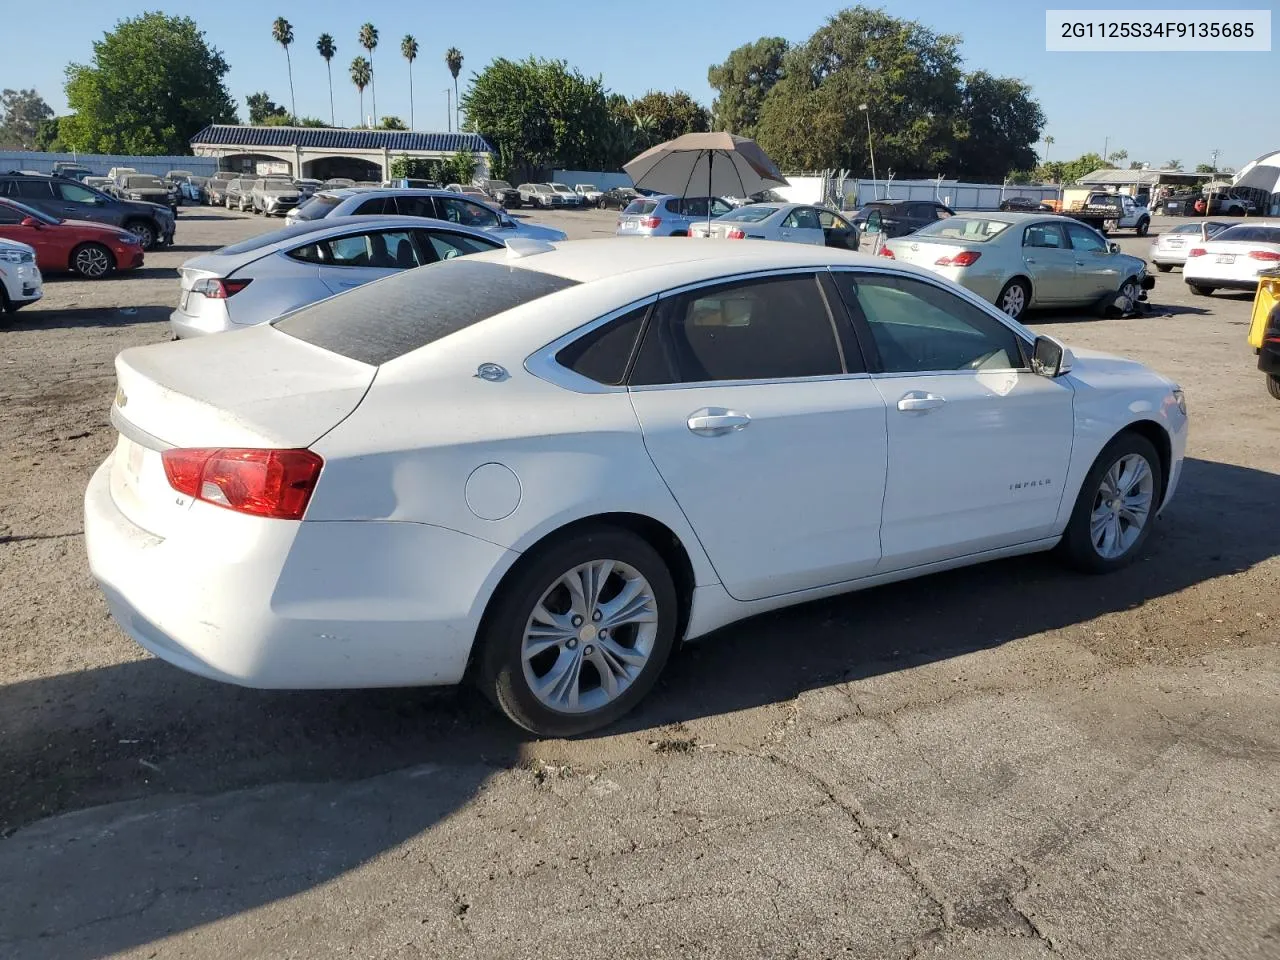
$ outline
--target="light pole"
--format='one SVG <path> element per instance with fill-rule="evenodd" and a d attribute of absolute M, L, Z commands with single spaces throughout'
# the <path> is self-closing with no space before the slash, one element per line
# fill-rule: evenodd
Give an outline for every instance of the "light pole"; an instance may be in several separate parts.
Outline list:
<path fill-rule="evenodd" d="M 876 175 L 873 141 L 869 115 L 868 103 L 860 103 L 857 108 L 864 113 L 866 120 L 870 158 L 873 182 L 873 189 L 876 199 L 878 199 L 878 183 Z"/>

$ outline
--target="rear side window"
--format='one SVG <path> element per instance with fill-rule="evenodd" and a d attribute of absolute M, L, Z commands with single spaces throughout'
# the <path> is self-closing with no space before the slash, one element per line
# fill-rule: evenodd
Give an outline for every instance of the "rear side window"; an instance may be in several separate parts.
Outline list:
<path fill-rule="evenodd" d="M 589 379 L 605 385 L 619 385 L 624 381 L 649 305 L 636 309 L 597 328 L 560 350 L 556 355 L 556 361 L 561 365 Z"/>
<path fill-rule="evenodd" d="M 51 183 L 46 180 L 22 179 L 13 182 L 9 194 L 23 199 L 38 200 L 53 199 L 53 189 Z"/>
<path fill-rule="evenodd" d="M 576 285 L 576 281 L 537 271 L 460 257 L 413 270 L 408 270 L 305 307 L 273 323 L 282 332 L 326 350 L 367 364 L 380 365 L 507 310 Z"/>
<path fill-rule="evenodd" d="M 363 202 L 353 211 L 353 215 L 383 215 L 396 213 L 394 197 L 376 197 Z"/>
<path fill-rule="evenodd" d="M 313 197 L 298 207 L 299 215 L 306 219 L 319 219 L 324 217 L 341 202 L 340 198 L 327 195 L 314 195 Z M 233 180 L 232 185 L 236 185 Z"/>
<path fill-rule="evenodd" d="M 1280 244 L 1280 227 L 1242 226 L 1232 227 L 1214 236 L 1215 241 L 1251 242 L 1255 243 Z"/>

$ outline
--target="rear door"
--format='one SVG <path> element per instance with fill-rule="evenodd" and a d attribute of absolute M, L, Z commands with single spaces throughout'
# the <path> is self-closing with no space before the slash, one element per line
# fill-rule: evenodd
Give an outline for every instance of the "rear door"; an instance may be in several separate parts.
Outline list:
<path fill-rule="evenodd" d="M 320 279 L 331 292 L 336 294 L 426 262 L 416 245 L 415 231 L 402 228 L 361 231 L 357 230 L 314 244 Z"/>
<path fill-rule="evenodd" d="M 794 271 L 705 286 L 659 298 L 650 319 L 630 375 L 629 390 L 649 455 L 689 521 L 731 597 L 750 600 L 851 580 L 874 572 L 880 560 L 879 525 L 885 478 L 886 432 L 884 402 L 864 370 L 856 345 L 839 332 L 814 271 Z"/>
<path fill-rule="evenodd" d="M 1078 272 L 1082 265 L 1078 252 L 1072 249 L 1064 225 L 1057 222 L 1047 221 L 1026 226 L 1022 233 L 1022 260 L 1033 286 L 1033 296 L 1038 303 L 1045 304 L 1063 303 L 1079 298 Z"/>

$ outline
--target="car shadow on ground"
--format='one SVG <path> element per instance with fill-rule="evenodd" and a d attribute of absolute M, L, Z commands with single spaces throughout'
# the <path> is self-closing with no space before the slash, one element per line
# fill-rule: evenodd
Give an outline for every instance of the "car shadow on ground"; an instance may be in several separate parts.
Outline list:
<path fill-rule="evenodd" d="M 445 772 L 416 780 L 379 781 L 368 801 L 375 813 L 340 824 L 325 816 L 299 817 L 246 800 L 229 805 L 237 820 L 234 853 L 205 836 L 199 822 L 169 829 L 153 841 L 156 869 L 117 870 L 94 839 L 51 846 L 40 825 L 9 838 L 9 855 L 0 848 L 0 932 L 0 952 L 16 955 L 107 912 L 100 902 L 119 903 L 127 921 L 95 926 L 80 944 L 58 940 L 58 955 L 75 959 L 122 951 L 316 888 L 429 829 L 474 798 L 489 775 L 521 764 L 529 737 L 504 721 L 474 692 L 398 690 L 325 693 L 262 692 L 230 687 L 193 677 L 153 659 L 11 684 L 0 697 L 0 768 L 10 771 L 0 809 L 0 827 L 9 831 L 47 815 L 127 798 L 220 793 L 232 788 L 351 781 L 412 767 Z M 680 651 L 645 704 L 604 736 L 651 735 L 656 727 L 788 701 L 805 691 L 912 668 L 1133 608 L 1209 580 L 1245 571 L 1280 554 L 1280 527 L 1263 521 L 1280 501 L 1280 475 L 1216 462 L 1188 460 L 1179 494 L 1137 563 L 1116 575 L 1093 577 L 1069 573 L 1048 556 L 995 563 L 826 600 L 738 623 Z M 135 909 L 163 894 L 175 842 L 182 848 L 184 877 L 225 874 L 230 857 L 235 880 L 167 898 L 164 909 Z M 281 840 L 274 817 L 289 817 L 287 838 Z M 65 904 L 57 910 L 40 904 L 43 892 Z M 272 882 L 237 882 L 267 872 Z"/>
<path fill-rule="evenodd" d="M 180 226 L 182 222 L 195 221 L 226 220 L 226 217 L 213 214 L 193 214 L 184 212 L 179 215 L 177 221 Z"/>
<path fill-rule="evenodd" d="M 13 330 L 30 329 L 50 329 L 104 326 L 116 326 L 167 321 L 172 310 L 171 306 L 147 305 L 138 307 L 115 308 L 90 307 L 51 308 L 41 309 L 37 307 L 29 308 L 7 317 L 8 322 L 7 329 Z"/>
<path fill-rule="evenodd" d="M 183 244 L 179 243 L 166 248 L 166 252 L 183 253 L 190 253 L 209 252 L 217 250 L 229 244 Z"/>

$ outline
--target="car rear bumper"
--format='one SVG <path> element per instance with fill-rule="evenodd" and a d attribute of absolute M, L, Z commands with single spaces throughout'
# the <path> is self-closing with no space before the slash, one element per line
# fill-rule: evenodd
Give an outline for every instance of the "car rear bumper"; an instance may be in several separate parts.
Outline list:
<path fill-rule="evenodd" d="M 85 540 L 90 569 L 106 597 L 113 618 L 130 637 L 157 657 L 194 674 L 243 686 L 277 689 L 311 689 L 452 684 L 462 679 L 483 608 L 478 598 L 509 564 L 510 551 L 455 531 L 423 524 L 377 521 L 345 522 L 299 522 L 250 518 L 197 502 L 184 532 L 161 539 L 134 525 L 116 506 L 110 490 L 111 457 L 92 477 L 85 495 Z"/>
<path fill-rule="evenodd" d="M 1211 287 L 1223 289 L 1256 290 L 1258 283 L 1257 278 L 1221 278 L 1197 275 L 1185 278 L 1188 285 Z"/>

